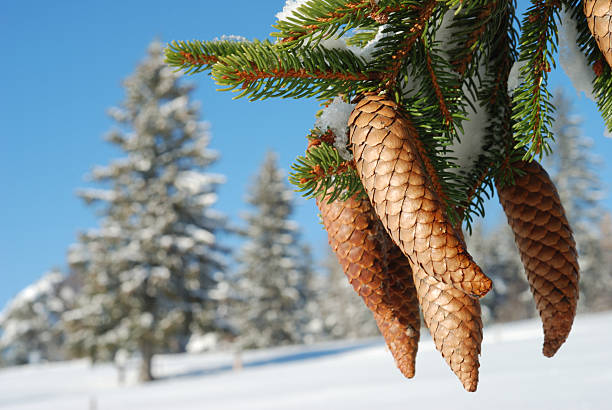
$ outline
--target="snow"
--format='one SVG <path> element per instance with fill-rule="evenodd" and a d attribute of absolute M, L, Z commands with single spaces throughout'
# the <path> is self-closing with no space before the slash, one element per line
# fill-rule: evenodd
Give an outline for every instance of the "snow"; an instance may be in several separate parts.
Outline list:
<path fill-rule="evenodd" d="M 489 118 L 486 108 L 479 105 L 479 101 L 474 101 L 475 109 L 467 103 L 466 109 L 467 119 L 462 123 L 463 133 L 458 130 L 460 136 L 460 140 L 454 140 L 452 146 L 453 156 L 457 158 L 456 162 L 459 166 L 458 169 L 451 169 L 454 173 L 458 170 L 469 172 L 475 163 L 481 153 Z M 467 87 L 465 87 L 463 92 L 467 93 Z"/>
<path fill-rule="evenodd" d="M 48 273 L 36 282 L 30 285 L 21 291 L 10 301 L 2 312 L 0 312 L 0 321 L 2 321 L 10 311 L 19 309 L 27 304 L 35 301 L 41 297 L 52 293 L 55 288 L 65 279 L 61 273 L 57 272 Z"/>
<path fill-rule="evenodd" d="M 559 31 L 559 59 L 562 67 L 567 76 L 571 79 L 573 85 L 579 95 L 582 92 L 588 98 L 595 101 L 592 84 L 595 77 L 595 73 L 589 66 L 584 54 L 577 45 L 578 34 L 575 21 L 571 18 L 571 14 L 564 8 L 561 14 L 561 25 Z"/>
<path fill-rule="evenodd" d="M 229 35 L 223 35 L 220 37 L 216 37 L 212 40 L 214 41 L 225 41 L 236 42 L 249 41 L 246 37 L 238 35 L 231 34 Z"/>
<path fill-rule="evenodd" d="M 349 409 L 353 410 L 379 408 L 392 410 L 414 408 L 433 409 L 547 409 L 566 410 L 610 408 L 608 389 L 612 383 L 612 351 L 608 348 L 612 342 L 612 313 L 578 316 L 569 339 L 553 359 L 544 358 L 540 352 L 542 338 L 540 324 L 535 320 L 495 326 L 485 329 L 479 390 L 475 393 L 465 393 L 428 338 L 421 342 L 415 379 L 407 380 L 401 376 L 380 339 L 288 347 L 246 352 L 242 355 L 243 370 L 231 370 L 236 356 L 232 352 L 221 353 L 170 355 L 156 357 L 153 367 L 161 379 L 148 385 L 136 385 L 137 360 L 128 360 L 126 385 L 117 385 L 117 370 L 111 363 L 92 367 L 85 361 L 24 366 L 0 370 L 0 407 L 4 410 L 82 409 L 147 410 L 169 409 L 186 410 L 208 408 L 217 410 L 244 409 Z"/>
<path fill-rule="evenodd" d="M 510 71 L 508 81 L 508 91 L 511 93 L 518 87 L 521 82 L 520 73 L 522 69 L 526 64 L 526 61 L 516 61 L 513 65 Z"/>
<path fill-rule="evenodd" d="M 329 105 L 323 109 L 322 114 L 315 120 L 315 126 L 323 131 L 330 129 L 333 133 L 335 137 L 334 145 L 343 160 L 352 160 L 352 153 L 347 149 L 348 143 L 348 119 L 354 107 L 354 104 L 345 103 L 341 97 L 335 97 Z"/>
<path fill-rule="evenodd" d="M 287 0 L 281 12 L 278 12 L 275 16 L 279 21 L 288 20 L 292 15 L 298 8 L 306 3 L 311 0 Z"/>
<path fill-rule="evenodd" d="M 200 172 L 188 170 L 190 171 L 183 171 L 176 177 L 175 186 L 179 189 L 191 194 L 198 194 L 205 188 L 212 184 L 220 184 L 225 183 L 226 180 L 224 176 L 219 174 L 204 174 Z"/>

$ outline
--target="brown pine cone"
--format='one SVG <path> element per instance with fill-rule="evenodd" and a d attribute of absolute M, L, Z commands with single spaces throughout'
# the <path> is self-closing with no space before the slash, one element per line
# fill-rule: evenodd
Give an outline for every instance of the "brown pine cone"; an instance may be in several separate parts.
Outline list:
<path fill-rule="evenodd" d="M 607 62 L 612 68 L 612 38 L 611 34 L 612 28 L 612 0 L 584 0 L 584 12 L 587 19 L 588 26 Z"/>
<path fill-rule="evenodd" d="M 520 252 L 527 278 L 543 323 L 544 335 L 543 355 L 551 358 L 565 341 L 571 329 L 576 310 L 579 293 L 578 287 L 579 271 L 575 242 L 556 189 L 548 174 L 536 161 L 528 162 L 521 161 L 512 165 L 525 172 L 524 176 L 516 177 L 515 185 L 502 187 L 496 183 L 499 198 L 515 236 L 515 240 Z"/>
<path fill-rule="evenodd" d="M 483 333 L 479 300 L 471 297 L 451 285 L 440 282 L 427 274 L 421 269 L 413 270 L 413 276 L 425 323 L 429 329 L 437 349 L 441 352 L 447 363 L 460 380 L 466 390 L 472 392 L 477 389 L 478 380 L 479 358 Z"/>
<path fill-rule="evenodd" d="M 330 244 L 351 284 L 372 312 L 399 369 L 407 378 L 413 378 L 415 370 L 415 360 L 420 332 L 420 320 L 418 303 L 409 265 L 405 257 L 385 233 L 368 200 L 353 197 L 345 201 L 335 201 L 330 204 L 325 201 L 318 200 L 317 204 L 321 212 L 323 223 L 327 231 Z"/>
<path fill-rule="evenodd" d="M 393 240 L 410 260 L 413 267 L 420 266 L 425 272 L 441 282 L 454 285 L 470 295 L 482 296 L 491 289 L 491 280 L 485 276 L 466 250 L 464 245 L 446 216 L 442 202 L 432 186 L 432 181 L 415 146 L 416 131 L 410 123 L 399 115 L 397 105 L 386 97 L 375 95 L 366 95 L 356 106 L 349 119 L 350 137 L 358 173 L 377 214 Z"/>

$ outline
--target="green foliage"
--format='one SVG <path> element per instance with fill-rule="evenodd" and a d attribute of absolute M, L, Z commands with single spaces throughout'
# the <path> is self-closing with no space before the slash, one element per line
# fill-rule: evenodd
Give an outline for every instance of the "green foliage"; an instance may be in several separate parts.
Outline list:
<path fill-rule="evenodd" d="M 361 47 L 362 48 L 366 46 L 368 42 L 372 41 L 376 36 L 378 32 L 378 25 L 373 25 L 355 31 L 351 36 L 346 39 L 346 44 L 349 46 Z"/>
<path fill-rule="evenodd" d="M 365 61 L 348 50 L 334 49 L 326 49 L 321 47 L 307 48 L 289 51 L 277 47 L 267 41 L 263 42 L 255 41 L 250 47 L 246 47 L 234 54 L 219 57 L 219 63 L 213 66 L 212 74 L 219 85 L 223 86 L 222 91 L 236 90 L 240 93 L 234 98 L 249 97 L 251 101 L 272 97 L 295 98 L 315 97 L 326 99 L 339 95 L 374 90 L 377 86 L 376 82 L 370 79 Z"/>
<path fill-rule="evenodd" d="M 322 40 L 334 37 L 340 37 L 352 29 L 371 25 L 374 21 L 373 17 L 392 9 L 406 9 L 419 5 L 419 2 L 413 1 L 385 0 L 379 2 L 377 11 L 372 14 L 372 3 L 368 0 L 312 0 L 297 8 L 291 17 L 277 22 L 273 27 L 279 30 L 270 34 L 282 40 L 282 45 L 286 47 L 295 48 L 304 46 L 309 47 L 317 44 Z"/>
<path fill-rule="evenodd" d="M 302 192 L 304 197 L 311 198 L 316 197 L 321 199 L 326 198 L 330 203 L 337 199 L 345 200 L 355 195 L 365 195 L 363 186 L 351 162 L 343 160 L 334 146 L 324 142 L 319 142 L 319 144 L 308 149 L 304 156 L 298 156 L 291 167 L 293 171 L 289 177 L 290 182 L 296 186 L 298 192 Z"/>
<path fill-rule="evenodd" d="M 599 69 L 594 85 L 598 105 L 608 126 L 612 131 L 612 72 L 605 63 L 588 29 L 582 10 L 582 2 L 577 0 L 533 0 L 520 25 L 520 40 L 517 31 L 516 0 L 427 0 L 423 1 L 389 0 L 309 0 L 288 16 L 274 25 L 276 42 L 207 42 L 173 43 L 167 51 L 167 63 L 185 71 L 194 72 L 210 69 L 221 89 L 239 92 L 237 96 L 257 100 L 271 97 L 294 98 L 314 97 L 324 100 L 342 96 L 347 102 L 367 91 L 385 93 L 396 101 L 415 127 L 427 161 L 433 166 L 449 218 L 455 222 L 464 221 L 469 230 L 474 215 L 484 215 L 484 201 L 491 195 L 494 181 L 501 184 L 512 183 L 516 174 L 513 163 L 523 157 L 529 159 L 549 153 L 554 109 L 547 87 L 548 73 L 555 66 L 554 55 L 557 49 L 557 28 L 561 6 L 568 7 L 579 24 L 579 44 L 591 64 Z M 333 146 L 324 141 L 296 161 L 291 179 L 306 196 L 332 195 L 341 199 L 362 189 L 351 166 L 338 172 L 342 160 Z M 480 152 L 469 170 L 458 170 L 458 159 L 453 157 L 451 147 L 462 138 L 475 138 L 462 132 L 470 109 L 487 113 L 488 120 Z M 509 72 L 516 61 L 522 62 L 521 83 L 511 96 L 507 90 Z M 346 42 L 344 49 L 338 40 Z"/>
<path fill-rule="evenodd" d="M 557 27 L 561 5 L 558 0 L 532 0 L 532 5 L 528 10 L 522 22 L 522 32 L 520 40 L 520 50 L 519 61 L 526 63 L 520 70 L 523 80 L 513 95 L 513 119 L 516 121 L 514 127 L 517 148 L 528 147 L 524 158 L 531 159 L 537 156 L 541 158 L 544 153 L 550 153 L 549 140 L 553 139 L 551 128 L 554 117 L 554 107 L 551 101 L 551 94 L 547 88 L 548 72 L 556 66 L 552 56 L 557 50 L 558 38 Z"/>
<path fill-rule="evenodd" d="M 171 66 L 176 67 L 188 74 L 192 74 L 210 70 L 221 56 L 226 56 L 237 53 L 247 53 L 249 49 L 253 47 L 252 43 L 245 41 L 230 41 L 224 40 L 222 41 L 173 41 L 169 43 L 165 51 L 165 62 Z"/>

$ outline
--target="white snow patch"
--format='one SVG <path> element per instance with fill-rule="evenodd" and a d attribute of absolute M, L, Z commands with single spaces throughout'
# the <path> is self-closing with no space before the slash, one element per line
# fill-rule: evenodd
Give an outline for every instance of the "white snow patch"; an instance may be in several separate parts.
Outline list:
<path fill-rule="evenodd" d="M 454 140 L 452 146 L 453 155 L 457 158 L 456 162 L 459 166 L 458 170 L 469 172 L 482 150 L 483 141 L 486 134 L 486 128 L 490 119 L 485 107 L 480 106 L 478 101 L 474 101 L 475 109 L 468 105 L 466 111 L 467 115 L 467 119 L 462 122 L 463 134 L 459 131 L 460 137 L 460 141 Z M 451 169 L 452 172 L 457 169 Z"/>
<path fill-rule="evenodd" d="M 217 346 L 219 337 L 218 338 L 218 334 L 212 332 L 201 335 L 194 334 L 190 337 L 188 342 L 186 346 L 186 351 L 190 353 L 199 353 L 209 351 L 213 349 Z"/>
<path fill-rule="evenodd" d="M 183 171 L 176 177 L 175 186 L 179 189 L 192 194 L 198 194 L 206 187 L 212 184 L 221 184 L 225 182 L 225 178 L 223 175 L 213 174 L 205 174 L 195 171 Z"/>
<path fill-rule="evenodd" d="M 612 313 L 577 316 L 568 340 L 553 359 L 541 355 L 542 330 L 538 320 L 485 327 L 478 393 L 465 392 L 423 329 L 417 360 L 417 372 L 414 379 L 406 380 L 398 371 L 381 338 L 355 342 L 344 341 L 306 346 L 295 346 L 242 352 L 242 370 L 233 371 L 234 352 L 156 356 L 153 365 L 155 374 L 161 378 L 154 383 L 137 385 L 138 361 L 134 358 L 126 360 L 126 385 L 117 383 L 117 371 L 113 363 L 92 366 L 85 360 L 0 369 L 0 406 L 4 410 L 47 409 L 80 410 L 90 408 L 122 410 L 195 410 L 204 407 L 219 410 L 266 409 L 342 409 L 361 410 L 376 408 L 395 410 L 410 408 L 435 408 L 516 410 L 545 409 L 568 410 L 609 408 L 609 388 L 612 384 L 612 349 Z"/>
<path fill-rule="evenodd" d="M 390 35 L 390 33 L 383 33 L 386 26 L 382 24 L 379 28 L 376 36 L 363 47 L 353 46 L 348 46 L 344 37 L 340 38 L 331 38 L 322 40 L 319 45 L 324 48 L 329 49 L 348 50 L 357 56 L 362 58 L 366 61 L 371 61 L 373 52 L 379 41 L 383 38 Z"/>
<path fill-rule="evenodd" d="M 321 116 L 316 119 L 315 126 L 324 131 L 329 129 L 334 133 L 335 137 L 334 146 L 338 151 L 343 160 L 352 160 L 352 153 L 347 148 L 349 143 L 348 138 L 348 119 L 354 107 L 354 104 L 345 103 L 341 97 L 335 97 L 329 105 L 323 109 Z"/>
<path fill-rule="evenodd" d="M 236 42 L 247 41 L 249 40 L 245 37 L 239 35 L 235 35 L 231 34 L 229 35 L 223 35 L 220 37 L 216 37 L 212 40 L 215 41 L 231 41 Z"/>
<path fill-rule="evenodd" d="M 188 225 L 185 230 L 187 234 L 194 238 L 197 241 L 203 243 L 207 245 L 213 245 L 215 242 L 215 238 L 214 234 L 209 231 L 205 229 L 200 228 L 194 225 Z"/>
<path fill-rule="evenodd" d="M 294 11 L 295 11 L 301 6 L 311 0 L 287 0 L 281 12 L 278 12 L 275 16 L 279 21 L 286 20 L 293 15 Z"/>
<path fill-rule="evenodd" d="M 578 34 L 575 21 L 571 17 L 570 13 L 564 8 L 561 13 L 561 24 L 559 32 L 559 57 L 562 68 L 571 81 L 578 94 L 583 93 L 588 98 L 594 101 L 593 86 L 593 82 L 595 74 L 588 64 L 585 55 L 580 50 L 577 44 Z"/>
<path fill-rule="evenodd" d="M 17 294 L 7 305 L 7 306 L 1 314 L 0 312 L 0 322 L 3 319 L 8 311 L 18 309 L 18 308 L 34 301 L 43 295 L 52 293 L 53 289 L 55 288 L 64 280 L 64 276 L 58 272 L 51 272 L 46 274 L 38 281 L 28 286 Z"/>
<path fill-rule="evenodd" d="M 525 61 L 517 61 L 514 62 L 509 74 L 508 83 L 508 91 L 511 95 L 518 86 L 519 86 L 522 81 L 521 69 L 528 63 Z"/>

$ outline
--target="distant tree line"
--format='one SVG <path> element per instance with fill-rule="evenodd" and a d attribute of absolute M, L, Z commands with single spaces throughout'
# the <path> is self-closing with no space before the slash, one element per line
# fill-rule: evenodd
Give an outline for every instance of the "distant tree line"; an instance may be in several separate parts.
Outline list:
<path fill-rule="evenodd" d="M 310 247 L 301 240 L 299 227 L 291 218 L 293 211 L 293 194 L 286 184 L 286 176 L 279 170 L 275 154 L 270 151 L 250 186 L 247 199 L 250 209 L 240 229 L 230 228 L 226 217 L 214 207 L 224 176 L 205 172 L 218 156 L 209 147 L 209 135 L 190 96 L 193 86 L 182 84 L 178 75 L 163 64 L 161 43 L 151 43 L 148 56 L 125 82 L 126 97 L 120 106 L 109 111 L 118 126 L 105 137 L 125 155 L 106 166 L 94 168 L 90 176 L 101 188 L 80 190 L 79 196 L 99 212 L 99 227 L 81 233 L 67 253 L 68 273 L 53 271 L 19 293 L 0 315 L 0 365 L 11 365 L 85 357 L 93 361 L 124 362 L 126 354 L 140 358 L 139 379 L 145 382 L 154 378 L 153 358 L 156 354 L 223 349 L 238 350 L 339 339 L 369 337 L 379 334 L 374 318 L 350 285 L 332 253 L 320 264 L 313 262 Z M 589 141 L 580 135 L 580 120 L 572 116 L 567 102 L 561 95 L 558 102 L 556 155 L 549 165 L 576 233 L 582 271 L 581 309 L 585 311 L 612 309 L 612 220 L 600 209 L 601 185 L 595 172 L 596 160 L 589 152 Z M 497 226 L 476 226 L 468 239 L 471 252 L 496 285 L 483 302 L 489 321 L 509 321 L 534 316 L 535 311 L 511 233 L 502 222 Z M 241 234 L 243 246 L 233 253 L 219 242 L 219 233 Z"/>

